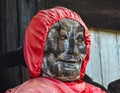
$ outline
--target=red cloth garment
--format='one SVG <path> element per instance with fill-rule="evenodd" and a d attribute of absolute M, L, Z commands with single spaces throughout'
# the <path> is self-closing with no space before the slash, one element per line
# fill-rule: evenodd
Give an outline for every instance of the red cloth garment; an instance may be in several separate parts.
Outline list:
<path fill-rule="evenodd" d="M 14 88 L 7 90 L 6 93 L 106 93 L 106 92 L 97 87 L 87 83 L 83 82 L 85 81 L 80 80 L 84 77 L 87 64 L 89 59 L 90 53 L 90 44 L 91 46 L 90 38 L 90 34 L 87 27 L 86 26 L 82 20 L 79 15 L 72 11 L 66 8 L 57 6 L 59 7 L 51 8 L 53 9 L 43 10 L 39 11 L 32 19 L 26 31 L 25 37 L 24 48 L 24 55 L 26 63 L 30 73 L 30 76 L 33 78 L 28 80 L 22 84 Z M 69 18 L 74 20 L 80 23 L 85 29 L 85 41 L 87 48 L 87 53 L 82 65 L 80 73 L 81 73 L 80 77 L 77 81 L 71 82 L 63 82 L 59 80 L 53 78 L 47 77 L 40 77 L 40 75 L 42 72 L 41 67 L 42 69 L 42 64 L 44 53 L 44 48 L 47 36 L 48 33 L 52 25 L 56 23 L 58 21 L 65 18 Z"/>
<path fill-rule="evenodd" d="M 67 84 L 56 79 L 45 77 L 37 77 L 39 78 L 30 79 L 19 86 L 16 87 L 12 89 L 6 91 L 6 93 L 106 93 L 105 91 L 101 90 L 101 89 L 94 86 L 90 84 L 83 82 L 79 83 L 75 82 L 67 83 Z"/>

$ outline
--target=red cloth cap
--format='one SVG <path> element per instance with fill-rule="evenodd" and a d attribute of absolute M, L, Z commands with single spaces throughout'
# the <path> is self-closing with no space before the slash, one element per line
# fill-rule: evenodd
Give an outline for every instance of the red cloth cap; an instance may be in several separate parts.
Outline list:
<path fill-rule="evenodd" d="M 84 78 L 83 77 L 85 73 L 86 66 L 88 62 L 90 54 L 90 44 L 91 46 L 90 38 L 90 34 L 86 26 L 82 20 L 79 15 L 74 12 L 73 11 L 66 8 L 57 6 L 57 7 L 50 9 L 46 10 L 42 10 L 37 13 L 32 19 L 26 31 L 25 37 L 24 48 L 24 55 L 26 63 L 30 73 L 30 75 L 32 78 L 37 77 L 39 77 L 42 72 L 42 64 L 44 53 L 44 49 L 47 36 L 48 33 L 52 25 L 56 23 L 58 21 L 65 18 L 69 18 L 74 20 L 80 23 L 85 29 L 85 40 L 87 48 L 87 53 L 85 58 L 82 64 L 82 67 L 80 73 L 81 73 L 80 78 Z"/>

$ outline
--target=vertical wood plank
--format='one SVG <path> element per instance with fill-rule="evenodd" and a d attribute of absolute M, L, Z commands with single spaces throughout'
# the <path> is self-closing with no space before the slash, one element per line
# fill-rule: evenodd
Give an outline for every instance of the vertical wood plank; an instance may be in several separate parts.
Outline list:
<path fill-rule="evenodd" d="M 1 26 L 1 15 L 2 11 L 1 13 L 2 9 L 2 0 L 0 0 L 0 54 L 2 51 L 2 38 L 1 35 L 2 37 L 1 29 L 2 31 Z"/>
<path fill-rule="evenodd" d="M 22 46 L 24 42 L 24 38 L 25 32 L 27 27 L 30 22 L 31 18 L 35 15 L 38 10 L 37 9 L 37 0 L 19 0 L 17 1 L 18 9 L 18 23 L 19 37 L 19 46 Z M 29 74 L 27 69 L 21 66 L 19 66 L 20 73 L 18 74 L 20 74 L 21 82 L 23 82 L 29 78 Z"/>
<path fill-rule="evenodd" d="M 118 75 L 120 78 L 120 72 L 118 72 L 119 66 L 118 62 L 119 60 L 118 61 L 117 46 L 117 42 L 116 38 L 117 38 L 116 32 L 112 33 L 114 32 L 107 32 L 109 33 L 103 32 L 99 30 L 99 35 L 100 49 L 101 57 L 100 55 L 101 61 L 102 70 L 103 78 L 103 85 L 107 87 L 108 83 L 113 80 L 117 79 Z"/>
<path fill-rule="evenodd" d="M 37 5 L 39 10 L 44 9 L 48 8 L 47 7 L 48 0 L 37 0 Z"/>
<path fill-rule="evenodd" d="M 3 6 L 2 11 L 3 12 L 2 19 L 3 17 L 2 22 L 2 31 L 1 29 L 2 35 L 2 52 L 5 52 L 15 50 L 17 48 L 18 36 L 18 31 L 17 27 L 18 29 L 17 20 L 17 9 L 16 0 L 11 0 L 13 1 L 7 0 L 2 0 L 3 4 L 2 2 Z M 11 68 L 5 69 L 0 72 L 0 89 L 2 92 L 3 93 L 4 93 L 5 90 L 11 87 L 13 87 L 21 83 L 20 80 L 19 75 L 19 71 L 18 67 L 15 67 Z"/>
<path fill-rule="evenodd" d="M 101 73 L 102 75 L 101 68 L 100 59 L 100 55 L 99 51 L 100 53 L 99 42 L 99 38 L 97 37 L 99 37 L 97 29 L 92 29 L 91 31 L 90 29 L 91 37 L 91 47 L 90 60 L 87 67 L 87 71 L 86 71 L 89 76 L 95 81 L 100 83 L 101 85 L 102 83 L 102 78 Z"/>
<path fill-rule="evenodd" d="M 102 29 L 96 30 L 98 29 L 92 29 L 94 30 L 90 30 L 91 35 L 92 39 L 91 55 L 89 64 L 88 65 L 87 70 L 87 74 L 91 76 L 93 80 L 103 85 L 107 88 L 108 84 L 112 81 L 119 79 L 120 79 L 120 32 L 118 31 L 106 30 L 108 31 Z"/>
<path fill-rule="evenodd" d="M 116 37 L 117 41 L 117 50 L 118 60 L 118 65 L 119 63 L 118 67 L 119 65 L 119 70 L 117 71 L 120 71 L 120 32 L 117 32 L 117 39 Z M 119 76 L 118 78 L 120 78 Z"/>
<path fill-rule="evenodd" d="M 24 37 L 25 31 L 27 27 L 30 22 L 31 18 L 35 15 L 38 10 L 37 9 L 37 0 L 19 0 L 17 1 L 18 9 L 18 26 L 19 34 L 20 38 L 19 36 L 20 42 L 19 40 L 20 45 L 23 45 L 24 39 Z"/>
<path fill-rule="evenodd" d="M 1 0 L 0 3 L 1 7 L 0 5 L 1 9 L 0 7 L 1 12 L 0 10 L 1 14 L 0 12 L 1 18 L 0 24 L 1 22 L 0 26 L 1 25 L 0 31 L 1 35 L 1 46 L 0 44 L 1 48 L 1 52 L 6 52 L 7 51 L 6 40 L 6 25 L 5 24 L 6 18 L 5 13 L 6 15 L 6 0 Z M 5 89 L 3 83 L 4 83 L 3 78 L 3 71 L 1 71 L 0 74 L 0 83 L 1 81 L 0 86 L 0 92 L 3 93 L 4 89 Z"/>
<path fill-rule="evenodd" d="M 3 53 L 7 51 L 7 47 L 6 36 L 6 22 L 5 24 L 6 20 L 6 0 L 1 0 L 1 7 L 0 5 L 1 9 L 1 12 L 0 10 L 1 14 L 0 13 L 1 17 L 1 30 L 0 28 L 1 32 L 1 45 L 2 49 L 1 47 L 1 52 L 3 52 Z"/>
<path fill-rule="evenodd" d="M 16 4 L 16 0 L 12 0 L 12 2 L 8 0 L 6 0 L 6 16 L 5 14 L 6 18 L 6 31 L 7 45 L 7 51 L 11 51 L 16 49 L 17 41 L 18 34 L 17 36 L 18 29 L 16 28 L 18 28 L 17 21 L 17 11 Z"/>

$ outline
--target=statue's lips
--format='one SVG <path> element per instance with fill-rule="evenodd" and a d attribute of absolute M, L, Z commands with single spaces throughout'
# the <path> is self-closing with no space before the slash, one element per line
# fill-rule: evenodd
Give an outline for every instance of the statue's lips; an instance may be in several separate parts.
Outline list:
<path fill-rule="evenodd" d="M 53 72 L 55 75 L 55 77 L 63 81 L 73 81 L 78 79 L 80 75 L 80 65 L 81 67 L 80 63 L 76 62 L 66 61 L 57 61 L 56 65 L 54 66 L 57 67 L 57 70 L 53 70 Z"/>
<path fill-rule="evenodd" d="M 73 70 L 80 67 L 80 63 L 75 61 L 69 61 L 63 60 L 65 61 L 61 60 L 63 61 L 60 60 L 55 63 L 57 67 L 58 66 L 60 68 L 67 68 L 67 70 Z M 60 69 L 59 68 L 59 70 L 60 70 Z"/>
<path fill-rule="evenodd" d="M 62 59 L 60 59 L 56 61 L 60 61 L 70 63 L 78 63 L 79 61 L 80 60 L 72 59 L 66 60 Z"/>
<path fill-rule="evenodd" d="M 55 62 L 52 63 L 54 64 L 51 64 L 50 69 L 50 76 L 54 77 L 63 81 L 73 81 L 78 79 L 80 75 L 80 73 L 81 63 L 79 62 L 76 61 L 78 60 L 73 60 L 75 61 L 71 60 L 73 61 L 69 60 L 65 61 L 67 60 L 59 60 Z"/>

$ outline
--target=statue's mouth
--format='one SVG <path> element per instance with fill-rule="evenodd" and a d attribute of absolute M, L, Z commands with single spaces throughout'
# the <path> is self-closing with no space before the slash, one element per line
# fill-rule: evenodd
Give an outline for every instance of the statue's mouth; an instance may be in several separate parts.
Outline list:
<path fill-rule="evenodd" d="M 58 61 L 58 64 L 56 65 L 58 69 L 57 71 L 59 71 L 57 73 L 59 74 L 55 74 L 58 76 L 54 76 L 57 78 L 63 81 L 69 81 L 78 79 L 80 75 L 80 67 L 81 67 L 80 63 L 76 63 L 69 61 Z"/>
<path fill-rule="evenodd" d="M 59 70 L 58 71 L 64 70 L 63 69 L 67 71 L 71 71 L 75 70 L 80 69 L 81 65 L 82 64 L 74 61 L 65 61 L 61 60 L 63 61 L 58 61 L 53 65 L 57 67 L 58 67 Z"/>
<path fill-rule="evenodd" d="M 73 59 L 75 60 L 71 59 L 73 60 L 61 60 L 54 62 L 53 61 L 51 65 L 50 63 L 49 69 L 46 70 L 48 71 L 44 71 L 44 70 L 43 68 L 44 74 L 45 72 L 48 76 L 57 78 L 58 79 L 64 81 L 73 81 L 78 79 L 80 75 L 80 73 L 81 63 L 77 62 L 79 60 Z"/>
<path fill-rule="evenodd" d="M 60 61 L 70 63 L 77 63 L 79 61 L 75 59 L 66 60 L 62 59 L 57 61 Z"/>
<path fill-rule="evenodd" d="M 80 63 L 81 62 L 81 58 L 69 58 L 71 59 L 66 60 L 68 59 L 58 59 L 55 61 L 60 61 L 70 63 Z"/>

